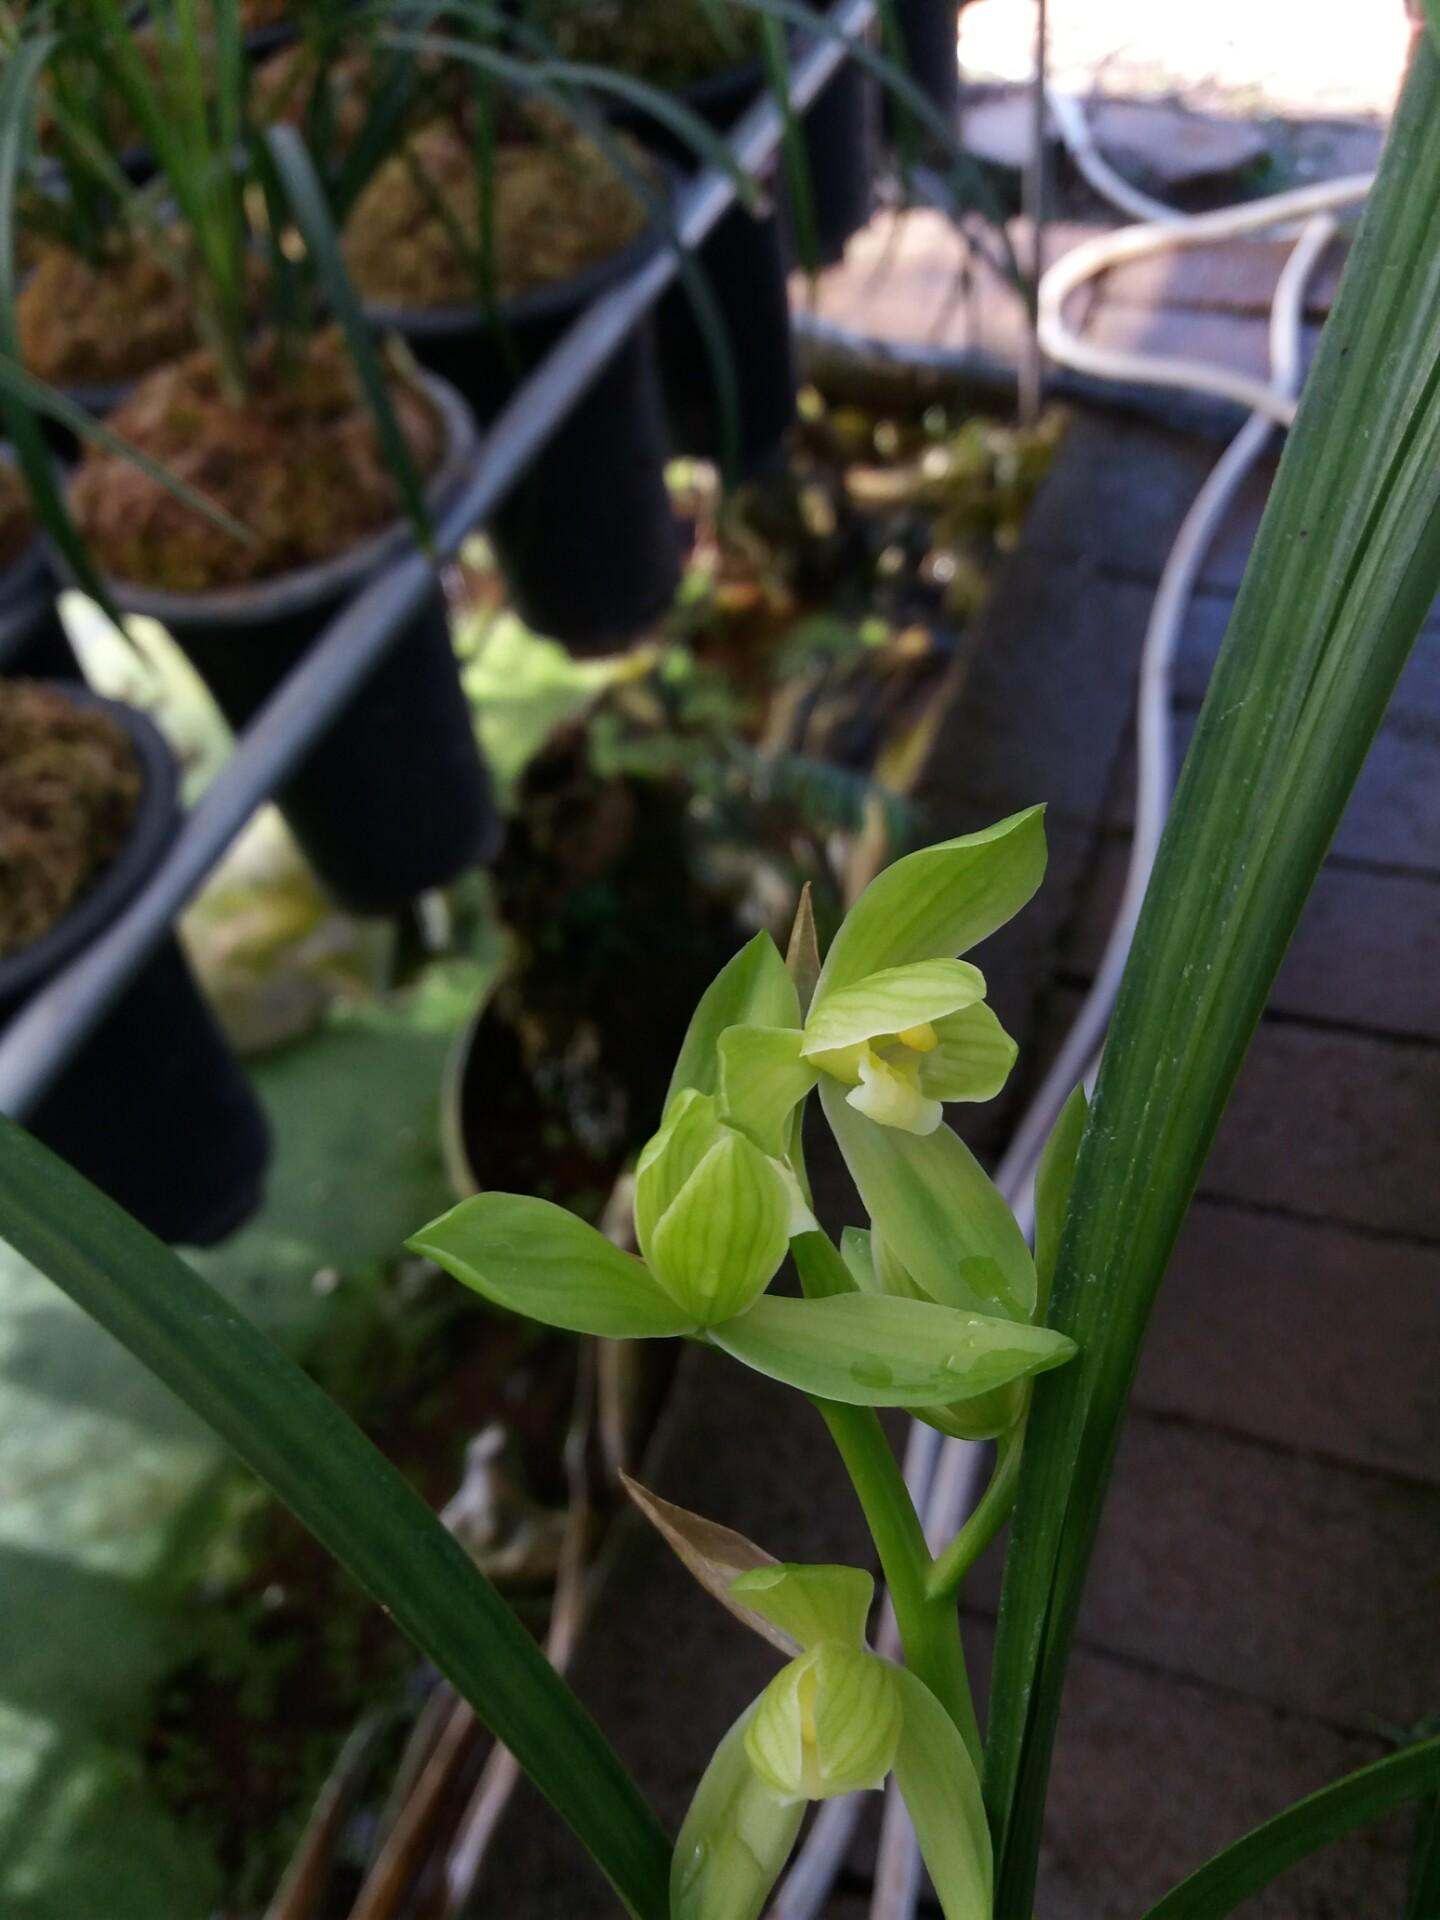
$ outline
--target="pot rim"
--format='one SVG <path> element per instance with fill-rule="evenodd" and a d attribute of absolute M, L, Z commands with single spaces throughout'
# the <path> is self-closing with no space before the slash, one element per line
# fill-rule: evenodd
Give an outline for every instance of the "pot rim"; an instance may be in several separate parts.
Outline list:
<path fill-rule="evenodd" d="M 193 593 L 149 588 L 108 575 L 102 576 L 108 592 L 124 613 L 152 617 L 165 627 L 195 625 L 252 627 L 260 620 L 278 620 L 308 611 L 317 604 L 357 591 L 364 581 L 413 546 L 413 532 L 403 516 L 332 558 L 249 584 Z M 448 382 L 417 368 L 413 377 L 435 405 L 446 434 L 446 447 L 439 467 L 425 487 L 425 497 L 432 512 L 441 511 L 458 490 L 480 440 L 476 422 L 462 397 Z M 62 579 L 68 577 L 58 556 L 51 554 Z"/>
<path fill-rule="evenodd" d="M 114 921 L 162 860 L 179 820 L 179 768 L 170 748 L 151 720 L 137 709 L 67 682 L 39 682 L 75 705 L 105 710 L 126 729 L 141 767 L 142 788 L 127 838 L 117 854 L 67 912 L 44 934 L 14 954 L 0 959 L 0 1006 L 22 1000 L 47 979 L 60 971 Z"/>

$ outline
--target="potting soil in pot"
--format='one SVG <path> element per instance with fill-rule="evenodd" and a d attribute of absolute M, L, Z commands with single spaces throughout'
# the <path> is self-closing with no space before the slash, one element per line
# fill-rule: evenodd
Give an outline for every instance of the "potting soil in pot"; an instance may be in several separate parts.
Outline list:
<path fill-rule="evenodd" d="M 24 1116 L 34 1135 L 162 1238 L 208 1245 L 234 1229 L 258 1203 L 269 1150 L 266 1120 L 196 987 L 173 936 L 151 953 Z M 106 932 L 163 861 L 178 827 L 178 769 L 164 741 L 141 715 L 79 689 L 0 681 L 0 1026 L 7 1025 Z"/>
<path fill-rule="evenodd" d="M 233 398 L 212 353 L 200 349 L 144 378 L 108 420 L 113 430 L 232 516 L 252 537 L 243 542 L 187 505 L 121 455 L 90 444 L 70 485 L 70 503 L 80 529 L 101 569 L 117 581 L 178 593 L 198 593 L 268 580 L 336 556 L 399 519 L 402 499 L 338 330 L 330 329 L 299 342 L 265 335 L 247 353 L 248 392 Z M 414 382 L 397 376 L 391 380 L 391 401 L 413 462 L 423 477 L 434 470 L 442 456 L 442 431 L 431 402 Z"/>
<path fill-rule="evenodd" d="M 453 122 L 435 121 L 376 176 L 352 213 L 344 238 L 348 265 L 377 326 L 399 330 L 423 364 L 458 388 L 484 423 L 497 417 L 521 383 L 591 304 L 639 264 L 658 236 L 646 200 L 669 192 L 664 176 L 632 145 L 626 174 L 592 141 L 558 118 L 529 112 L 504 117 L 482 180 L 468 134 Z M 614 351 L 496 512 L 492 528 L 517 610 L 531 627 L 579 649 L 603 649 L 628 638 L 662 613 L 679 585 L 678 535 L 663 477 L 668 441 L 648 327 L 641 322 Z M 643 196 L 627 175 L 651 180 Z"/>
<path fill-rule="evenodd" d="M 0 698 L 0 960 L 22 951 L 57 924 L 114 858 L 129 833 L 143 784 L 133 744 L 120 723 L 102 707 L 78 706 L 50 687 L 17 682 L 6 685 Z"/>
<path fill-rule="evenodd" d="M 635 240 L 647 224 L 644 204 L 597 145 L 565 126 L 547 127 L 543 138 L 500 139 L 492 155 L 493 224 L 490 233 L 482 236 L 473 144 L 459 125 L 440 119 L 419 130 L 406 150 L 379 169 L 357 204 L 344 238 L 346 265 L 366 300 L 388 308 L 428 310 L 503 302 L 540 288 L 558 285 L 614 256 Z M 457 249 L 457 234 L 468 251 Z"/>
<path fill-rule="evenodd" d="M 538 17 L 566 59 L 615 67 L 662 88 L 680 89 L 753 59 L 761 47 L 762 15 L 740 4 L 705 4 L 703 0 L 610 0 L 590 5 L 587 0 L 542 0 Z"/>
<path fill-rule="evenodd" d="M 184 278 L 150 248 L 119 240 L 94 261 L 58 243 L 42 247 L 16 300 L 21 357 L 30 372 L 54 386 L 69 389 L 115 389 L 197 345 L 196 318 L 192 293 Z"/>

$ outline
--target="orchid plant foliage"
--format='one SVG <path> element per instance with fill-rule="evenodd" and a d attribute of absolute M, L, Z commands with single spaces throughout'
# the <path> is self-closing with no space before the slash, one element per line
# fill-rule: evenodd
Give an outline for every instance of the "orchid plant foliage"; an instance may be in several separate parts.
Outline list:
<path fill-rule="evenodd" d="M 659 1129 L 639 1155 L 634 1180 L 635 1255 L 551 1201 L 491 1191 L 466 1199 L 409 1242 L 496 1305 L 556 1328 L 610 1338 L 688 1338 L 810 1396 L 830 1425 L 865 1508 L 896 1606 L 908 1660 L 903 1667 L 871 1651 L 865 1639 L 873 1582 L 861 1569 L 783 1565 L 737 1535 L 644 1495 L 650 1517 L 723 1604 L 788 1654 L 789 1662 L 729 1731 L 705 1773 L 675 1849 L 671 1920 L 758 1920 L 811 1801 L 898 1781 L 948 1920 L 989 1920 L 992 1871 L 974 1724 L 945 1556 L 932 1562 L 919 1535 L 890 1527 L 898 1470 L 872 1409 L 907 1408 L 949 1433 L 1000 1439 L 1002 1468 L 1019 1447 L 1034 1377 L 1069 1360 L 1074 1343 L 1043 1324 L 1048 1221 L 1062 1214 L 1077 1128 L 1064 1121 L 1041 1177 L 1041 1236 L 1034 1256 L 1005 1201 L 943 1116 L 946 1103 L 990 1099 L 1005 1086 L 1017 1049 L 986 1002 L 986 979 L 967 955 L 1031 899 L 1046 867 L 1041 808 L 902 858 L 875 879 L 846 916 L 822 964 L 806 900 L 785 957 L 763 931 L 733 957 L 701 999 L 679 1054 Z M 813 1215 L 801 1139 L 806 1103 L 816 1093 L 870 1221 L 831 1242 Z M 792 1255 L 803 1285 L 800 1297 L 773 1286 Z M 979 1543 L 960 1540 L 952 1565 L 967 1567 Z M 989 1533 L 1004 1519 L 997 1499 L 982 1518 Z"/>

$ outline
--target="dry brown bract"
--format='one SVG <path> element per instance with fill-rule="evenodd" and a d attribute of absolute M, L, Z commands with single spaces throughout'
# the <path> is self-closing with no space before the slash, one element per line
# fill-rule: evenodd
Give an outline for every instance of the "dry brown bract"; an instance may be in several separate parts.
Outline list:
<path fill-rule="evenodd" d="M 213 355 L 201 349 L 145 378 L 109 420 L 114 430 L 228 513 L 254 535 L 249 545 L 236 540 L 135 468 L 127 458 L 90 445 L 71 484 L 69 504 L 100 568 L 119 581 L 183 594 L 271 579 L 343 553 L 399 518 L 401 499 L 339 333 L 333 328 L 283 348 L 273 335 L 258 341 L 249 354 L 250 392 L 240 403 L 226 396 Z M 398 370 L 391 381 L 392 404 L 420 473 L 433 474 L 443 454 L 442 426 L 427 395 Z"/>
<path fill-rule="evenodd" d="M 27 489 L 18 468 L 8 459 L 0 456 L 0 573 L 12 565 L 27 548 L 35 532 L 35 521 Z"/>
<path fill-rule="evenodd" d="M 0 681 L 0 959 L 27 947 L 58 923 L 115 857 L 130 830 L 142 789 L 142 775 L 134 747 L 123 726 L 105 710 L 79 705 L 49 687 L 21 681 Z"/>
<path fill-rule="evenodd" d="M 369 301 L 392 308 L 424 311 L 477 305 L 484 278 L 475 157 L 463 133 L 447 121 L 427 125 L 377 172 L 357 204 L 344 235 L 345 259 L 357 286 Z M 594 143 L 570 129 L 557 129 L 534 141 L 502 141 L 493 152 L 493 232 L 490 267 L 494 299 L 502 300 L 569 279 L 619 252 L 642 232 L 646 216 L 641 200 Z"/>

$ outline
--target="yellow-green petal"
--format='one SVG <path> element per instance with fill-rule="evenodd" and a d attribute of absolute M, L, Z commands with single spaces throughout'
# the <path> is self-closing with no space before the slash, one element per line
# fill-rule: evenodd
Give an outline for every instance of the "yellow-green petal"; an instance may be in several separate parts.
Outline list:
<path fill-rule="evenodd" d="M 642 1253 L 648 1260 L 654 1228 L 704 1157 L 723 1136 L 715 1097 L 685 1088 L 670 1102 L 659 1130 L 642 1149 L 637 1162 L 635 1188 L 635 1233 Z"/>
<path fill-rule="evenodd" d="M 1075 1353 L 1073 1341 L 1051 1330 L 991 1316 L 957 1311 L 930 1301 L 852 1292 L 809 1300 L 769 1294 L 733 1320 L 709 1326 L 708 1338 L 734 1358 L 764 1374 L 812 1396 L 856 1405 L 937 1408 L 988 1392 L 1013 1380 L 1063 1364 Z"/>
<path fill-rule="evenodd" d="M 946 1920 L 991 1920 L 993 1877 L 992 1847 L 978 1772 L 950 1716 L 915 1674 L 897 1667 L 895 1687 L 902 1706 L 903 1726 L 894 1761 L 895 1776 Z"/>
<path fill-rule="evenodd" d="M 947 1126 L 921 1139 L 867 1122 L 850 1108 L 839 1087 L 822 1081 L 820 1091 L 825 1113 L 877 1236 L 927 1297 L 947 1305 L 1028 1320 L 1036 1299 L 1035 1265 L 1011 1210 L 969 1150 Z"/>
<path fill-rule="evenodd" d="M 721 1136 L 705 1155 L 650 1231 L 650 1264 L 663 1289 L 705 1326 L 739 1316 L 762 1294 L 786 1257 L 790 1237 L 791 1195 L 780 1170 L 742 1135 L 724 1128 Z"/>
<path fill-rule="evenodd" d="M 771 935 L 763 931 L 752 938 L 719 973 L 696 1005 L 667 1093 L 667 1105 L 687 1087 L 712 1095 L 719 1090 L 719 1038 L 728 1027 L 741 1024 L 783 1027 L 801 1025 L 800 1005 L 795 986 Z"/>
<path fill-rule="evenodd" d="M 893 1666 L 866 1650 L 824 1642 L 784 1668 L 761 1695 L 746 1734 L 746 1750 L 756 1774 L 773 1793 L 784 1799 L 819 1800 L 883 1785 L 901 1741 L 903 1713 Z"/>
<path fill-rule="evenodd" d="M 977 968 L 960 960 L 939 958 L 877 971 L 840 990 L 819 989 L 805 1026 L 802 1053 L 807 1060 L 850 1048 L 859 1043 L 926 1027 L 983 999 L 986 981 Z"/>
<path fill-rule="evenodd" d="M 982 1001 L 935 1023 L 936 1046 L 921 1057 L 918 1070 L 920 1087 L 925 1094 L 942 1102 L 979 1102 L 994 1098 L 1003 1090 L 1019 1050 L 990 1007 Z"/>
<path fill-rule="evenodd" d="M 1017 914 L 1041 884 L 1046 858 L 1042 808 L 1034 807 L 1003 820 L 988 828 L 908 855 L 878 874 L 848 913 L 828 952 L 817 989 L 817 1000 L 876 971 L 931 958 L 963 954 Z"/>
<path fill-rule="evenodd" d="M 807 1649 L 825 1641 L 857 1647 L 863 1646 L 867 1621 L 874 1594 L 874 1581 L 868 1572 L 845 1565 L 786 1564 L 753 1567 L 735 1577 L 729 1584 L 730 1595 Z"/>
<path fill-rule="evenodd" d="M 502 1308 L 563 1330 L 615 1338 L 666 1337 L 695 1330 L 698 1317 L 678 1305 L 641 1262 L 621 1251 L 595 1229 L 553 1203 L 529 1196 L 487 1192 L 463 1201 L 407 1241 L 408 1248 L 430 1258 L 451 1275 Z"/>
<path fill-rule="evenodd" d="M 804 1800 L 778 1797 L 758 1778 L 747 1753 L 746 1736 L 759 1704 L 753 1702 L 729 1729 L 706 1769 L 677 1838 L 670 1874 L 670 1920 L 759 1920 L 793 1847 L 804 1814 Z"/>
<path fill-rule="evenodd" d="M 727 1124 L 740 1128 L 764 1152 L 776 1158 L 785 1156 L 789 1145 L 789 1125 L 794 1108 L 815 1086 L 819 1070 L 801 1058 L 802 1032 L 798 1029 L 738 1025 L 727 1030 L 719 1040 L 721 1116 Z"/>

